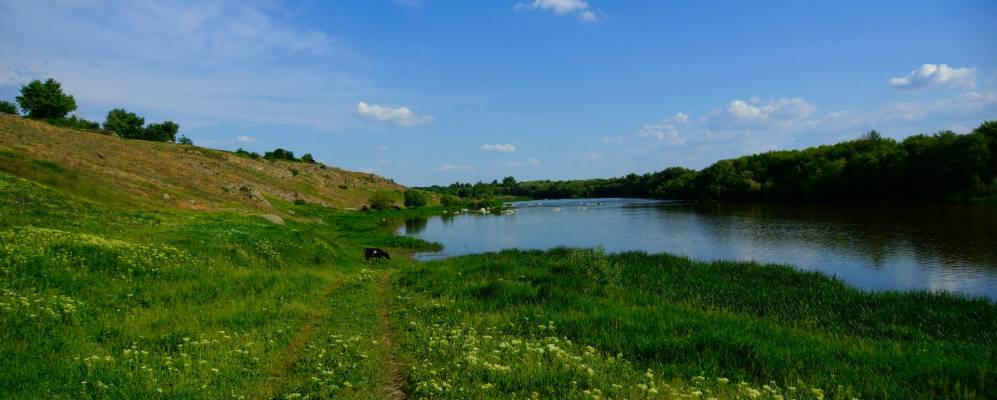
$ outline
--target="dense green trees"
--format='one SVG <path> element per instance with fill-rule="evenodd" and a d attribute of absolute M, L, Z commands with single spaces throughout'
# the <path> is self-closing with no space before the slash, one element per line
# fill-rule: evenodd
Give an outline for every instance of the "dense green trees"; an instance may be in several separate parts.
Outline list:
<path fill-rule="evenodd" d="M 280 148 L 278 148 L 272 151 L 265 152 L 263 158 L 269 160 L 282 160 L 296 162 L 300 161 L 299 159 L 295 158 L 294 153 L 291 151 Z"/>
<path fill-rule="evenodd" d="M 62 90 L 60 83 L 51 78 L 43 82 L 39 80 L 35 80 L 21 87 L 21 95 L 15 98 L 29 118 L 42 119 L 61 118 L 78 107 L 73 96 L 65 94 Z"/>
<path fill-rule="evenodd" d="M 12 114 L 17 115 L 18 113 L 17 107 L 14 103 L 7 101 L 0 101 L 0 113 Z"/>
<path fill-rule="evenodd" d="M 121 109 L 112 109 L 108 113 L 102 128 L 108 131 L 114 132 L 123 138 L 130 139 L 140 139 L 144 138 L 144 128 L 145 120 L 134 113 Z"/>
<path fill-rule="evenodd" d="M 113 109 L 108 113 L 103 126 L 104 130 L 118 134 L 121 138 L 166 142 L 175 142 L 177 133 L 179 129 L 179 125 L 171 121 L 165 121 L 161 123 L 153 123 L 145 126 L 145 119 L 123 109 Z"/>
<path fill-rule="evenodd" d="M 485 197 L 499 195 L 511 195 L 538 198 L 617 197 L 647 197 L 671 199 L 773 201 L 927 200 L 952 199 L 997 195 L 997 121 L 986 122 L 969 134 L 958 134 L 949 131 L 928 135 L 913 135 L 901 141 L 883 137 L 875 130 L 856 140 L 800 150 L 776 151 L 719 161 L 700 171 L 676 167 L 644 175 L 631 174 L 621 178 L 568 181 L 544 181 L 516 182 L 507 178 L 502 184 L 476 183 L 456 183 L 446 187 L 435 186 L 425 189 L 463 197 Z"/>
<path fill-rule="evenodd" d="M 404 203 L 405 207 L 410 208 L 416 208 L 426 206 L 428 203 L 428 196 L 424 192 L 417 190 L 408 190 L 404 192 Z"/>
<path fill-rule="evenodd" d="M 175 142 L 177 133 L 179 128 L 178 124 L 171 121 L 165 121 L 161 123 L 150 124 L 145 128 L 144 139 L 147 140 L 165 142 Z"/>

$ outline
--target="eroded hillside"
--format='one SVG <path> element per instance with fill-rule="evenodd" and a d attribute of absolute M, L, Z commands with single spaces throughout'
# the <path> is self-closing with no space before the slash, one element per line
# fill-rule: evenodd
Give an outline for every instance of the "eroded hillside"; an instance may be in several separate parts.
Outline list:
<path fill-rule="evenodd" d="M 229 209 L 280 213 L 274 203 L 299 201 L 333 207 L 351 209 L 361 207 L 372 193 L 381 190 L 401 191 L 405 188 L 379 176 L 316 164 L 300 163 L 247 158 L 228 152 L 192 146 L 123 139 L 103 134 L 62 128 L 31 120 L 0 114 L 0 170 L 98 201 L 142 208 L 178 208 L 205 210 Z"/>

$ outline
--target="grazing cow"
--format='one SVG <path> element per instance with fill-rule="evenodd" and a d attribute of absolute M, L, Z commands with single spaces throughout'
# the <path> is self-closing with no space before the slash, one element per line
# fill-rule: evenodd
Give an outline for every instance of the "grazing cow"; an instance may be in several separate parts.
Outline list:
<path fill-rule="evenodd" d="M 364 248 L 364 253 L 365 261 L 369 262 L 371 258 L 378 259 L 385 258 L 390 260 L 390 255 L 385 251 L 379 248 L 371 248 L 367 247 L 369 248 Z"/>

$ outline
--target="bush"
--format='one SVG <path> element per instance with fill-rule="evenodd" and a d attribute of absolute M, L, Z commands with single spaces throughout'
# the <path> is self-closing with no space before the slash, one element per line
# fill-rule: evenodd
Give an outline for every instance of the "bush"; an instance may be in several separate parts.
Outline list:
<path fill-rule="evenodd" d="M 441 205 L 445 207 L 459 206 L 462 204 L 462 200 L 456 196 L 448 195 L 443 195 L 440 200 Z"/>
<path fill-rule="evenodd" d="M 166 121 L 156 124 L 149 124 L 145 129 L 144 135 L 143 139 L 152 141 L 167 142 L 175 142 L 177 133 L 179 128 L 178 124 L 171 121 Z"/>
<path fill-rule="evenodd" d="M 307 204 L 305 200 L 303 199 L 298 198 L 293 201 L 293 204 L 298 205 L 303 205 Z"/>
<path fill-rule="evenodd" d="M 177 143 L 183 145 L 193 145 L 193 143 L 191 139 L 190 139 L 185 136 L 181 135 L 177 140 Z M 258 158 L 258 154 L 254 153 L 252 154 L 256 154 L 256 158 Z"/>
<path fill-rule="evenodd" d="M 73 115 L 68 118 L 52 118 L 44 120 L 48 123 L 57 126 L 66 127 L 75 129 L 97 131 L 101 128 L 98 122 L 86 120 Z"/>
<path fill-rule="evenodd" d="M 310 153 L 306 153 L 301 157 L 301 161 L 307 163 L 313 164 L 316 163 L 316 162 L 313 157 Z"/>
<path fill-rule="evenodd" d="M 287 150 L 280 148 L 278 148 L 273 151 L 265 152 L 263 158 L 271 161 L 276 160 L 295 161 L 299 161 L 294 155 L 292 151 Z"/>
<path fill-rule="evenodd" d="M 370 198 L 368 202 L 371 209 L 378 210 L 384 210 L 390 208 L 394 205 L 394 202 L 390 195 L 386 192 L 382 191 L 374 193 Z"/>
<path fill-rule="evenodd" d="M 28 117 L 38 119 L 48 119 L 52 118 L 59 119 L 63 118 L 67 114 L 77 108 L 75 100 L 72 96 L 66 94 L 62 91 L 60 83 L 50 78 L 43 83 L 39 80 L 35 80 L 21 87 L 21 96 L 16 97 L 17 102 Z"/>
<path fill-rule="evenodd" d="M 0 101 L 0 113 L 2 113 L 18 115 L 17 107 L 14 103 L 7 101 Z"/>
<path fill-rule="evenodd" d="M 424 206 L 428 203 L 428 196 L 424 193 L 420 191 L 414 190 L 409 190 L 404 193 L 404 205 L 408 208 L 416 208 Z"/>
<path fill-rule="evenodd" d="M 117 133 L 120 137 L 128 139 L 144 139 L 145 131 L 143 127 L 145 119 L 123 109 L 112 109 L 108 114 L 104 123 L 104 129 L 113 132 Z"/>

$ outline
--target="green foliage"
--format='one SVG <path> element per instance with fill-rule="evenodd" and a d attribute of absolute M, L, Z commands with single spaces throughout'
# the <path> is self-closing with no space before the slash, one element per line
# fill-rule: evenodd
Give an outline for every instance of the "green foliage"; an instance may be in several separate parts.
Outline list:
<path fill-rule="evenodd" d="M 145 139 L 145 131 L 143 127 L 145 120 L 134 113 L 121 109 L 112 109 L 108 114 L 103 125 L 104 130 L 116 133 L 119 136 L 126 139 Z"/>
<path fill-rule="evenodd" d="M 259 159 L 261 156 L 256 152 L 249 152 L 245 150 L 240 147 L 234 152 L 238 155 L 251 158 L 254 159 Z"/>
<path fill-rule="evenodd" d="M 286 150 L 281 148 L 278 148 L 272 151 L 265 152 L 263 158 L 267 160 L 280 160 L 296 162 L 301 160 L 294 157 L 293 151 Z"/>
<path fill-rule="evenodd" d="M 899 142 L 872 131 L 853 141 L 792 151 L 776 151 L 719 161 L 699 172 L 675 166 L 659 172 L 641 175 L 631 174 L 620 178 L 565 181 L 542 181 L 520 182 L 507 178 L 501 183 L 455 183 L 447 187 L 433 186 L 425 190 L 468 198 L 486 198 L 496 196 L 522 196 L 531 198 L 642 197 L 693 200 L 811 201 L 897 200 L 902 201 L 963 199 L 997 194 L 997 122 L 991 121 L 984 123 L 971 133 L 962 135 L 951 132 L 911 136 Z"/>
<path fill-rule="evenodd" d="M 90 121 L 73 115 L 67 118 L 52 118 L 44 120 L 48 123 L 57 126 L 65 127 L 74 129 L 94 131 L 99 131 L 101 127 L 99 123 L 95 121 Z"/>
<path fill-rule="evenodd" d="M 62 91 L 61 84 L 53 79 L 49 78 L 44 83 L 39 80 L 35 80 L 21 87 L 21 95 L 15 98 L 28 117 L 38 119 L 59 119 L 77 108 L 74 97 L 66 94 Z"/>
<path fill-rule="evenodd" d="M 664 254 L 652 255 L 636 252 L 611 255 L 588 249 L 556 249 L 548 251 L 507 251 L 422 263 L 401 273 L 397 281 L 404 290 L 396 309 L 405 331 L 399 343 L 420 367 L 412 370 L 413 389 L 419 393 L 436 376 L 445 377 L 457 389 L 492 385 L 496 397 L 520 397 L 537 390 L 540 398 L 581 398 L 597 390 L 607 398 L 647 398 L 646 389 L 653 387 L 676 398 L 705 398 L 708 389 L 720 398 L 991 398 L 997 395 L 994 384 L 997 353 L 992 348 L 997 336 L 997 306 L 987 300 L 932 293 L 872 293 L 861 291 L 819 273 L 802 272 L 789 267 L 738 262 L 701 262 Z M 761 396 L 743 388 L 761 386 Z"/>
<path fill-rule="evenodd" d="M 313 164 L 317 162 L 315 160 L 313 157 L 310 153 L 306 153 L 301 157 L 300 161 L 307 163 Z"/>
<path fill-rule="evenodd" d="M 440 199 L 440 204 L 445 207 L 450 207 L 459 206 L 463 204 L 462 200 L 459 197 L 447 194 L 443 194 Z"/>
<path fill-rule="evenodd" d="M 386 191 L 377 191 L 369 198 L 368 203 L 371 209 L 376 210 L 385 210 L 394 207 L 394 200 L 390 194 Z"/>
<path fill-rule="evenodd" d="M 18 115 L 17 106 L 13 102 L 7 101 L 0 101 L 0 113 L 4 113 L 9 114 Z"/>
<path fill-rule="evenodd" d="M 163 121 L 165 122 L 150 124 L 144 128 L 145 130 L 143 139 L 146 140 L 164 142 L 176 142 L 176 135 L 179 129 L 179 125 L 171 121 Z M 192 143 L 184 143 L 188 145 Z"/>
<path fill-rule="evenodd" d="M 428 204 L 428 197 L 426 193 L 417 190 L 411 189 L 404 192 L 404 203 L 405 207 L 411 208 L 415 208 L 422 207 Z"/>
<path fill-rule="evenodd" d="M 181 145 L 193 145 L 193 141 L 189 138 L 183 135 L 182 135 L 177 138 L 177 143 Z"/>

